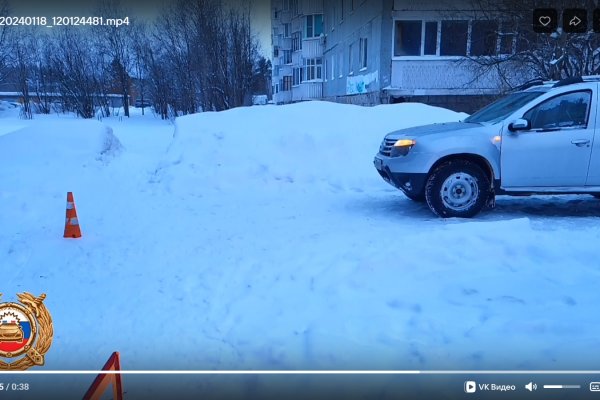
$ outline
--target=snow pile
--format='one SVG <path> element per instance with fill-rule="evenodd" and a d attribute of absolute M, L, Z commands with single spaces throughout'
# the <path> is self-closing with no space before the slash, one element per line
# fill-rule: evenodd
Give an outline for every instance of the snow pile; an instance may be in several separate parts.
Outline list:
<path fill-rule="evenodd" d="M 590 196 L 516 198 L 498 197 L 498 208 L 469 221 L 436 219 L 424 204 L 411 201 L 381 180 L 371 164 L 384 133 L 407 126 L 463 118 L 452 111 L 415 104 L 390 105 L 368 108 L 317 102 L 277 107 L 261 106 L 179 118 L 175 127 L 150 115 L 104 118 L 103 124 L 54 115 L 29 121 L 5 117 L 0 126 L 23 125 L 27 128 L 0 136 L 0 256 L 3 301 L 12 301 L 16 292 L 46 293 L 55 328 L 55 339 L 45 361 L 48 369 L 94 369 L 102 366 L 111 351 L 120 351 L 124 369 L 543 369 L 595 369 L 600 356 L 599 321 L 593 318 L 598 302 L 600 215 L 600 201 Z M 63 240 L 65 192 L 73 190 L 84 237 L 78 240 Z"/>
<path fill-rule="evenodd" d="M 33 186 L 51 187 L 55 185 L 72 187 L 82 180 L 82 174 L 85 175 L 86 168 L 103 165 L 109 162 L 111 158 L 118 154 L 122 147 L 119 141 L 112 133 L 111 128 L 96 121 L 74 120 L 59 121 L 51 120 L 37 121 L 25 128 L 0 136 L 0 158 L 2 162 L 1 172 L 3 189 L 8 190 L 13 186 L 18 187 L 23 185 L 23 176 L 27 177 L 27 184 Z"/>
<path fill-rule="evenodd" d="M 26 126 L 18 120 L 20 109 L 15 103 L 4 101 L 0 101 L 0 136 L 5 134 L 19 129 Z"/>
<path fill-rule="evenodd" d="M 2 113 L 8 110 L 14 109 L 17 108 L 15 104 L 10 102 L 0 100 L 0 113 Z"/>
<path fill-rule="evenodd" d="M 53 223 L 57 207 L 63 207 L 67 191 L 89 193 L 91 188 L 99 185 L 98 181 L 111 179 L 104 172 L 108 163 L 119 153 L 122 147 L 119 141 L 112 133 L 111 128 L 96 121 L 45 119 L 30 121 L 20 120 L 14 124 L 17 130 L 0 136 L 0 207 L 3 211 L 0 215 L 0 226 L 14 226 L 18 232 L 40 232 L 50 216 Z M 27 124 L 26 128 L 18 129 L 18 124 Z M 60 226 L 54 225 L 55 230 L 60 232 Z"/>
<path fill-rule="evenodd" d="M 339 189 L 366 187 L 381 181 L 373 167 L 372 160 L 385 134 L 394 130 L 428 123 L 457 121 L 466 115 L 448 110 L 415 103 L 379 106 L 370 108 L 326 102 L 312 101 L 283 106 L 271 106 L 238 108 L 219 113 L 210 112 L 179 118 L 176 122 L 175 140 L 169 152 L 168 164 L 181 166 L 172 173 L 178 180 L 192 173 L 193 182 L 207 186 L 248 185 L 282 183 L 311 185 L 311 190 L 316 190 L 320 187 Z"/>

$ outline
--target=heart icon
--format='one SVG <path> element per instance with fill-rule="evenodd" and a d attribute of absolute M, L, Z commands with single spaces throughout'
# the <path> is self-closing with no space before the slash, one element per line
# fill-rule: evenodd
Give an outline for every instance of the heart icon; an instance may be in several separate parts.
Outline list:
<path fill-rule="evenodd" d="M 544 27 L 548 26 L 551 22 L 551 17 L 547 16 L 542 16 L 538 18 L 540 19 L 539 20 L 540 24 L 544 26 Z"/>

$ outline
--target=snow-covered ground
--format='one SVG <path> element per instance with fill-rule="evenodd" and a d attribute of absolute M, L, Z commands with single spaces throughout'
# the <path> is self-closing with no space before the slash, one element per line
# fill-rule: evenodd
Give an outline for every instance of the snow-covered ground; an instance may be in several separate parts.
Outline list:
<path fill-rule="evenodd" d="M 512 198 L 499 196 L 497 209 L 470 220 L 439 220 L 422 204 L 412 202 L 380 179 L 371 162 L 386 131 L 422 124 L 462 119 L 465 115 L 417 104 L 385 105 L 371 108 L 316 102 L 280 106 L 261 106 L 182 117 L 173 124 L 136 112 L 131 119 L 114 117 L 89 122 L 66 116 L 39 116 L 27 122 L 8 110 L 0 111 L 0 253 L 2 301 L 15 300 L 15 292 L 48 293 L 46 303 L 53 316 L 55 336 L 45 369 L 98 369 L 112 351 L 120 350 L 125 369 L 598 369 L 600 322 L 594 318 L 599 300 L 600 256 L 600 201 L 590 196 Z M 73 191 L 84 238 L 62 239 L 66 191 Z"/>

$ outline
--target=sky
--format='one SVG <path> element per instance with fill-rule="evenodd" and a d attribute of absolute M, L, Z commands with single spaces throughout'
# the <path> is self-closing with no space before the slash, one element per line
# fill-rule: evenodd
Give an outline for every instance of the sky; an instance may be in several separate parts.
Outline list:
<path fill-rule="evenodd" d="M 48 17 L 69 16 L 96 16 L 93 12 L 96 2 L 93 0 L 8 0 L 11 11 L 11 15 L 18 16 L 44 16 Z M 271 28 L 270 17 L 270 0 L 253 0 L 251 5 L 253 17 L 253 28 L 259 40 L 261 47 L 261 52 L 265 55 L 270 54 L 270 32 Z M 167 0 L 122 0 L 125 7 L 130 10 L 129 18 L 131 23 L 136 23 L 136 21 L 151 21 L 158 16 L 164 4 Z M 235 3 L 235 0 L 231 0 L 230 3 Z"/>

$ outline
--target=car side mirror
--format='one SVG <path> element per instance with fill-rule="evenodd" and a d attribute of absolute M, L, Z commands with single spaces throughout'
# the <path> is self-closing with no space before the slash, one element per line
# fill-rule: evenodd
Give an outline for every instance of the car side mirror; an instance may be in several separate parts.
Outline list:
<path fill-rule="evenodd" d="M 521 118 L 515 120 L 508 125 L 508 129 L 512 132 L 516 132 L 522 130 L 527 130 L 531 128 L 531 124 L 529 120 Z"/>

